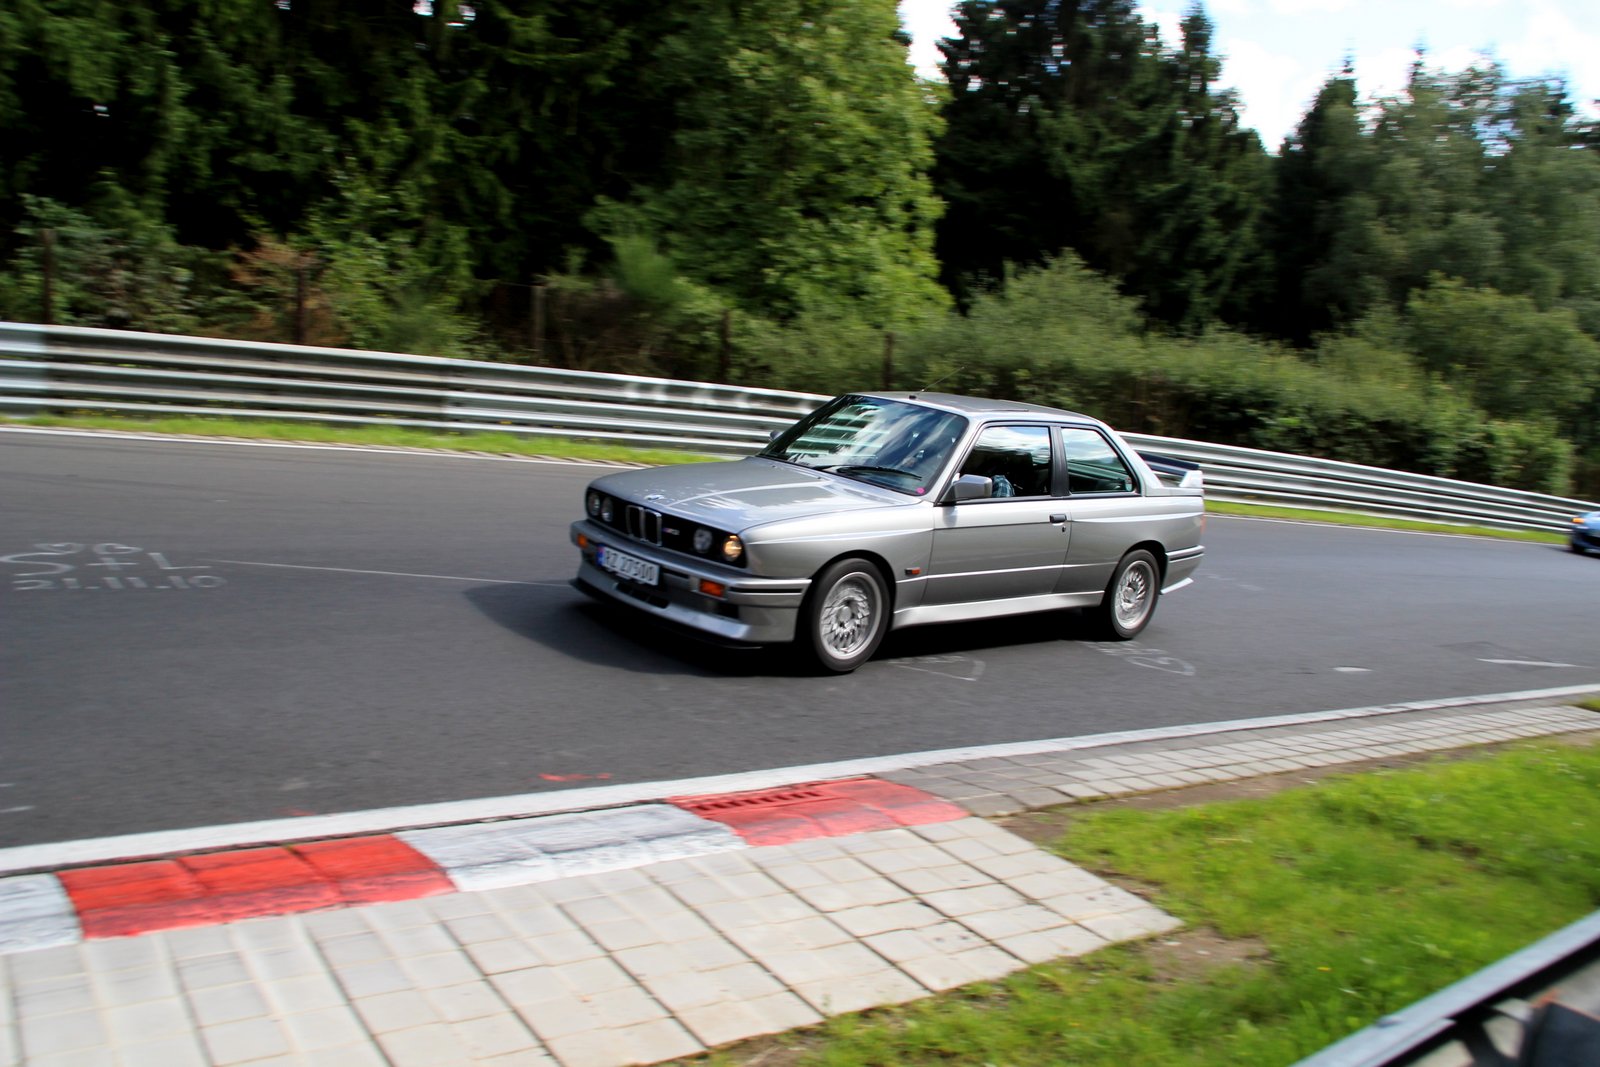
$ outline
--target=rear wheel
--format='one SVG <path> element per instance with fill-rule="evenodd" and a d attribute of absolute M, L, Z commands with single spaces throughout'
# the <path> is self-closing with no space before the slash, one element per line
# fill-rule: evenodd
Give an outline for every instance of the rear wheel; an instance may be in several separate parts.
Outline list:
<path fill-rule="evenodd" d="M 1160 594 L 1160 570 L 1155 557 L 1148 551 L 1139 549 L 1130 552 L 1119 562 L 1098 611 L 1098 628 L 1108 637 L 1115 640 L 1129 640 L 1138 635 L 1150 621 Z"/>
<path fill-rule="evenodd" d="M 808 645 L 816 662 L 827 671 L 846 674 L 873 656 L 887 629 L 889 600 L 883 578 L 873 565 L 863 559 L 847 559 L 832 564 L 821 572 L 814 581 L 803 611 L 803 642 Z"/>

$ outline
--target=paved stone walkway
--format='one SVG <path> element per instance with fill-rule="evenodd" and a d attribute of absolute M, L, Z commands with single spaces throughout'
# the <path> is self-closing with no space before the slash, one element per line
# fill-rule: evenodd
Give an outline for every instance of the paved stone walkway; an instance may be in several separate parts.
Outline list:
<path fill-rule="evenodd" d="M 1172 930 L 1177 922 L 1156 908 L 977 816 L 1108 796 L 1600 727 L 1600 717 L 1569 705 L 1527 704 L 1399 711 L 1094 748 L 1003 746 L 994 757 L 882 775 L 964 806 L 972 817 L 654 862 L 620 870 L 387 903 L 100 939 L 0 955 L 0 1065 L 174 1067 L 189 1065 L 549 1065 L 599 1067 L 674 1059 L 742 1039 L 817 1023 L 826 1016 L 903 1002 L 1119 941 Z"/>

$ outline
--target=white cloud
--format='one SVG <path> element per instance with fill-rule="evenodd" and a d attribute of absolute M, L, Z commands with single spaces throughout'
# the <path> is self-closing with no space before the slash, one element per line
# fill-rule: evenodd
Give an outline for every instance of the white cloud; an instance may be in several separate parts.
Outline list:
<path fill-rule="evenodd" d="M 901 22 L 914 41 L 909 54 L 912 65 L 923 77 L 938 78 L 942 76 L 937 67 L 943 56 L 938 49 L 938 43 L 942 38 L 955 36 L 956 28 L 951 13 L 954 7 L 954 0 L 901 0 L 899 7 Z"/>
<path fill-rule="evenodd" d="M 1567 77 L 1572 98 L 1592 114 L 1594 100 L 1600 96 L 1600 28 L 1600 20 L 1592 11 L 1588 13 L 1587 26 L 1582 26 L 1559 5 L 1548 0 L 1535 0 L 1527 9 L 1528 15 L 1521 36 L 1500 43 L 1499 56 L 1516 75 L 1528 76 L 1559 74 Z"/>
<path fill-rule="evenodd" d="M 1356 0 L 1269 0 L 1272 10 L 1279 15 L 1290 17 L 1342 12 L 1348 10 Z"/>
<path fill-rule="evenodd" d="M 1267 151 L 1276 152 L 1285 136 L 1295 128 L 1330 72 L 1249 40 L 1230 39 L 1219 43 L 1224 57 L 1222 84 L 1238 90 L 1242 124 L 1256 129 Z"/>

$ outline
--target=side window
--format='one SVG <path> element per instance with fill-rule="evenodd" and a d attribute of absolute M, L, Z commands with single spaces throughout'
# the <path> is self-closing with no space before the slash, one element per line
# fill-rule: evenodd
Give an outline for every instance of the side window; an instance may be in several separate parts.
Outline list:
<path fill-rule="evenodd" d="M 1133 491 L 1137 484 L 1131 471 L 1106 438 L 1094 429 L 1065 427 L 1060 431 L 1070 493 L 1083 494 Z"/>
<path fill-rule="evenodd" d="M 960 468 L 960 474 L 989 476 L 993 481 L 993 498 L 1049 495 L 1051 491 L 1051 445 L 1049 428 L 1043 426 L 993 426 L 982 431 Z"/>

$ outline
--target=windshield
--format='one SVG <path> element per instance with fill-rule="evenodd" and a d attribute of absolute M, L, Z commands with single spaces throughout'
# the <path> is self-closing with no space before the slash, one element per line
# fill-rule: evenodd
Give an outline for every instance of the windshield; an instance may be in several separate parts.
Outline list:
<path fill-rule="evenodd" d="M 905 402 L 848 394 L 829 402 L 780 435 L 759 455 L 868 482 L 911 495 L 926 495 L 946 464 L 967 424 L 964 417 Z"/>

